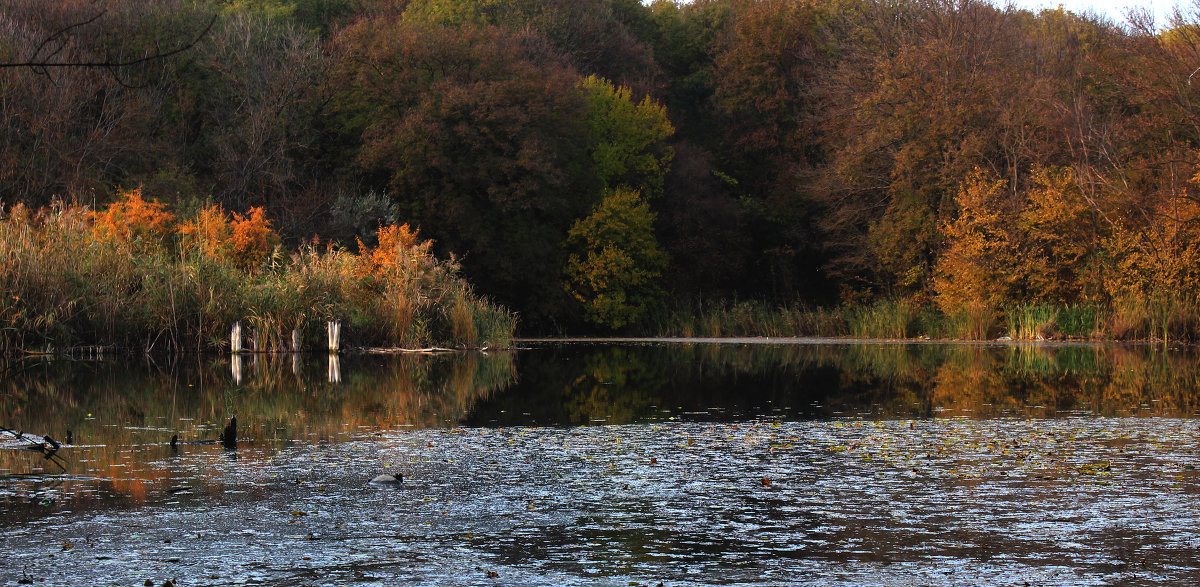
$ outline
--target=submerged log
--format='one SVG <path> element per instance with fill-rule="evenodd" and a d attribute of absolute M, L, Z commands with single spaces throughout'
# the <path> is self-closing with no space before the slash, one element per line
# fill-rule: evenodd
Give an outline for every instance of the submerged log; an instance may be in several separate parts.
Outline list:
<path fill-rule="evenodd" d="M 450 353 L 459 352 L 454 349 L 441 347 L 431 347 L 410 349 L 410 348 L 391 347 L 389 348 L 373 348 L 365 349 L 365 352 L 375 354 L 431 354 Z"/>

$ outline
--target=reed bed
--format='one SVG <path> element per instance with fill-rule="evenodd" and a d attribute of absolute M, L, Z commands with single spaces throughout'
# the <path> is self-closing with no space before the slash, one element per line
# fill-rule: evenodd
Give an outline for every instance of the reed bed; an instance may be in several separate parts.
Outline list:
<path fill-rule="evenodd" d="M 962 308 L 947 312 L 934 307 L 907 300 L 883 300 L 868 304 L 813 307 L 797 304 L 781 306 L 749 301 L 681 304 L 669 313 L 660 315 L 646 329 L 660 336 L 689 337 L 746 336 L 788 337 L 842 337 L 876 339 L 899 339 L 922 338 L 960 340 L 991 340 L 1002 337 L 1020 341 L 1057 340 L 1170 341 L 1194 342 L 1200 340 L 1200 302 L 1193 298 L 1175 295 L 1116 301 L 1110 304 L 1025 304 L 999 309 L 983 306 Z"/>
<path fill-rule="evenodd" d="M 506 347 L 517 325 L 513 313 L 477 294 L 460 276 L 454 260 L 439 260 L 430 253 L 430 241 L 421 241 L 405 226 L 381 227 L 377 247 L 359 246 L 357 251 L 337 246 L 307 245 L 290 251 L 281 247 L 260 209 L 241 216 L 210 206 L 191 218 L 179 222 L 160 204 L 144 201 L 136 190 L 100 213 L 78 205 L 61 205 L 34 211 L 18 205 L 5 210 L 0 222 L 0 352 L 61 351 L 82 345 L 145 350 L 218 350 L 228 348 L 231 324 L 240 320 L 247 333 L 247 348 L 263 351 L 291 350 L 291 331 L 299 330 L 305 348 L 322 348 L 326 321 L 343 321 L 345 341 L 357 346 L 401 346 Z"/>

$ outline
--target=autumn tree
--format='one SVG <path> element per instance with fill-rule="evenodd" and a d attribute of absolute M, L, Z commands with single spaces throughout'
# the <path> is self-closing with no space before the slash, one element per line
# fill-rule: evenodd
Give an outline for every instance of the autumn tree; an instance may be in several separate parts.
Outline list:
<path fill-rule="evenodd" d="M 656 283 L 669 260 L 659 246 L 653 232 L 654 214 L 638 192 L 624 187 L 608 192 L 591 214 L 573 225 L 565 242 L 568 255 L 566 267 L 567 289 L 579 301 L 585 305 L 587 318 L 590 322 L 615 329 L 635 323 L 660 302 L 664 291 Z"/>
<path fill-rule="evenodd" d="M 464 269 L 485 291 L 524 311 L 529 319 L 545 318 L 568 301 L 559 285 L 560 266 L 559 245 L 573 221 L 585 215 L 596 200 L 598 185 L 587 150 L 586 104 L 573 72 L 541 39 L 526 33 L 511 33 L 495 27 L 464 24 L 454 29 L 392 19 L 364 20 L 346 29 L 337 40 L 341 68 L 338 74 L 340 113 L 359 129 L 362 144 L 356 159 L 368 176 L 386 184 L 406 217 L 437 242 L 443 252 L 461 255 Z"/>
<path fill-rule="evenodd" d="M 587 103 L 586 126 L 589 138 L 589 146 L 595 173 L 607 187 L 625 186 L 642 191 L 653 196 L 661 193 L 665 176 L 670 168 L 673 151 L 666 141 L 675 133 L 664 107 L 647 96 L 635 102 L 629 88 L 620 87 L 595 76 L 588 76 L 579 83 Z"/>
<path fill-rule="evenodd" d="M 582 74 L 599 76 L 625 86 L 635 88 L 638 93 L 645 94 L 653 89 L 659 70 L 649 51 L 628 29 L 627 22 L 633 19 L 636 10 L 615 0 L 414 0 L 405 9 L 404 20 L 431 26 L 496 26 L 514 33 L 531 33 L 547 41 L 553 51 L 561 56 Z"/>
<path fill-rule="evenodd" d="M 172 104 L 178 117 L 173 136 L 181 165 L 198 183 L 212 185 L 214 199 L 234 209 L 264 205 L 282 208 L 288 197 L 304 188 L 314 170 L 307 164 L 317 136 L 315 124 L 321 97 L 317 94 L 325 62 L 314 37 L 286 21 L 273 21 L 266 15 L 237 11 L 223 18 L 210 36 L 197 50 L 197 55 L 176 73 L 177 89 Z M 151 176 L 147 181 L 162 180 Z"/>
<path fill-rule="evenodd" d="M 1122 218 L 1104 240 L 1100 254 L 1104 257 L 1103 285 L 1106 294 L 1118 302 L 1140 302 L 1156 298 L 1187 298 L 1200 294 L 1200 196 L 1200 173 L 1196 173 L 1189 182 L 1156 202 L 1155 207 L 1143 216 L 1127 216 Z"/>
<path fill-rule="evenodd" d="M 1026 195 L 1024 209 L 1020 211 L 1018 219 L 1023 249 L 1016 271 L 1023 281 L 1023 290 L 1014 296 L 1016 302 L 1033 301 L 1066 304 L 1098 299 L 1100 292 L 1098 258 L 1101 240 L 1111 230 L 1102 217 L 1104 211 L 1095 209 L 1083 194 L 1078 177 L 1071 169 L 1040 167 L 1034 170 L 1031 186 Z"/>
<path fill-rule="evenodd" d="M 9 203 L 21 201 L 34 206 L 45 205 L 54 197 L 91 199 L 94 194 L 107 195 L 117 184 L 136 185 L 128 176 L 163 163 L 163 153 L 155 133 L 146 131 L 161 124 L 163 112 L 160 107 L 166 93 L 164 72 L 179 56 L 143 60 L 196 35 L 196 22 L 202 25 L 212 17 L 204 9 L 180 1 L 151 4 L 76 2 L 29 2 L 13 0 L 0 6 L 0 59 L 10 63 L 38 62 L 43 65 L 2 68 L 0 75 L 0 134 L 0 199 Z"/>
<path fill-rule="evenodd" d="M 836 203 L 824 221 L 831 243 L 841 250 L 831 268 L 845 279 L 865 279 L 867 286 L 896 294 L 924 296 L 931 282 L 931 268 L 943 240 L 938 228 L 953 210 L 956 188 L 980 166 L 1008 179 L 1008 189 L 1015 192 L 1023 188 L 1032 157 L 1046 157 L 1041 163 L 1062 163 L 1059 152 L 1036 153 L 1025 145 L 1061 128 L 1042 116 L 1053 108 L 1026 106 L 1053 103 L 1054 78 L 1043 84 L 1039 75 L 1047 75 L 1041 61 L 1031 55 L 1019 13 L 1006 13 L 986 3 L 931 0 L 905 3 L 866 2 L 858 16 L 859 27 L 842 41 L 843 55 L 830 78 L 830 94 L 836 96 L 830 112 L 830 181 L 825 199 Z"/>
<path fill-rule="evenodd" d="M 938 305 L 949 314 L 964 309 L 995 311 L 1011 302 L 1014 289 L 1013 271 L 1021 254 L 1013 238 L 1016 230 L 1014 213 L 1020 208 L 1011 201 L 1005 180 L 995 178 L 977 170 L 961 187 L 955 198 L 958 210 L 956 216 L 941 228 L 948 244 L 941 253 L 935 266 L 934 279 Z"/>

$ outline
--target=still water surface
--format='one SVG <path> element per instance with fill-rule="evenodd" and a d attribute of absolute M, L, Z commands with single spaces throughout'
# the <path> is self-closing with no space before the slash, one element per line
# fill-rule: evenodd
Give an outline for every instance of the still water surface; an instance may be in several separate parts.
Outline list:
<path fill-rule="evenodd" d="M 1200 362 L 1195 352 L 1140 346 L 1028 346 L 857 344 L 539 344 L 518 352 L 427 357 L 349 356 L 332 365 L 322 356 L 246 358 L 237 374 L 225 357 L 149 362 L 29 362 L 0 386 L 0 425 L 27 433 L 25 441 L 0 433 L 0 582 L 54 584 L 284 585 L 418 583 L 456 585 L 557 584 L 1107 585 L 1200 583 L 1200 402 Z M 241 425 L 236 452 L 212 442 L 233 414 Z M 73 439 L 52 455 L 24 448 L 46 433 L 61 441 L 69 429 Z M 401 488 L 368 484 L 381 471 L 404 473 Z"/>

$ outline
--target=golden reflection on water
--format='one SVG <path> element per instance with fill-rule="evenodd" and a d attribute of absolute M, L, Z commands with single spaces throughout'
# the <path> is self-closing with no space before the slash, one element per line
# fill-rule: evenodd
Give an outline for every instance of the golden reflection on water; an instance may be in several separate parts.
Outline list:
<path fill-rule="evenodd" d="M 621 424 L 667 418 L 951 417 L 1162 416 L 1191 418 L 1197 414 L 1200 367 L 1196 353 L 1149 346 L 1018 346 L 901 344 L 751 345 L 676 344 L 668 345 L 542 347 L 518 355 L 466 353 L 441 356 L 347 356 L 334 363 L 325 355 L 265 355 L 244 357 L 238 366 L 227 357 L 179 358 L 169 362 L 25 362 L 21 373 L 0 382 L 0 425 L 38 437 L 46 433 L 63 442 L 69 429 L 74 440 L 49 460 L 0 433 L 0 478 L 38 480 L 37 493 L 0 493 L 0 502 L 27 501 L 49 493 L 76 506 L 99 496 L 141 502 L 186 482 L 172 459 L 180 453 L 214 473 L 195 492 L 221 492 L 220 471 L 234 460 L 242 473 L 264 466 L 282 446 L 313 446 L 406 427 Z M 231 455 L 213 443 L 230 417 L 237 415 L 240 449 Z M 183 443 L 175 452 L 168 445 L 173 434 Z"/>
<path fill-rule="evenodd" d="M 1015 345 L 957 344 L 833 344 L 724 349 L 717 347 L 701 348 L 701 355 L 712 365 L 730 365 L 744 373 L 776 369 L 792 369 L 800 377 L 823 370 L 837 374 L 821 399 L 846 414 L 862 413 L 884 418 L 934 416 L 996 417 L 1005 416 L 1049 417 L 1081 413 L 1111 417 L 1146 415 L 1194 418 L 1200 411 L 1200 363 L 1195 349 L 1170 349 L 1148 345 Z"/>
<path fill-rule="evenodd" d="M 478 402 L 513 382 L 515 370 L 512 354 L 467 353 L 442 356 L 380 357 L 341 357 L 335 379 L 326 356 L 305 356 L 296 361 L 285 355 L 246 356 L 238 370 L 229 358 L 181 358 L 168 364 L 118 362 L 26 362 L 21 373 L 0 383 L 0 425 L 26 434 L 27 441 L 18 441 L 11 433 L 0 433 L 0 478 L 61 478 L 55 498 L 86 502 L 97 494 L 123 496 L 138 503 L 146 498 L 148 489 L 170 487 L 175 476 L 169 460 L 180 452 L 206 456 L 217 466 L 234 457 L 240 470 L 251 470 L 270 458 L 275 448 L 291 443 L 316 443 L 341 440 L 378 430 L 454 425 Z M 238 417 L 238 452 L 227 454 L 215 440 L 232 416 Z M 65 443 L 69 430 L 72 439 L 47 460 L 42 452 L 24 449 L 45 434 Z M 176 434 L 181 444 L 173 450 L 169 443 Z"/>
<path fill-rule="evenodd" d="M 513 414 L 530 414 L 524 421 L 558 425 L 618 424 L 651 420 L 670 414 L 692 416 L 701 411 L 714 418 L 780 417 L 791 418 L 857 416 L 878 418 L 943 417 L 1052 417 L 1083 412 L 1099 416 L 1149 415 L 1191 417 L 1197 414 L 1200 366 L 1195 350 L 1169 350 L 1154 346 L 1098 345 L 869 344 L 729 344 L 691 343 L 541 347 L 522 362 L 519 392 L 501 397 L 488 413 L 473 415 L 471 425 L 516 425 L 524 422 Z M 491 420 L 501 408 L 510 416 Z"/>

